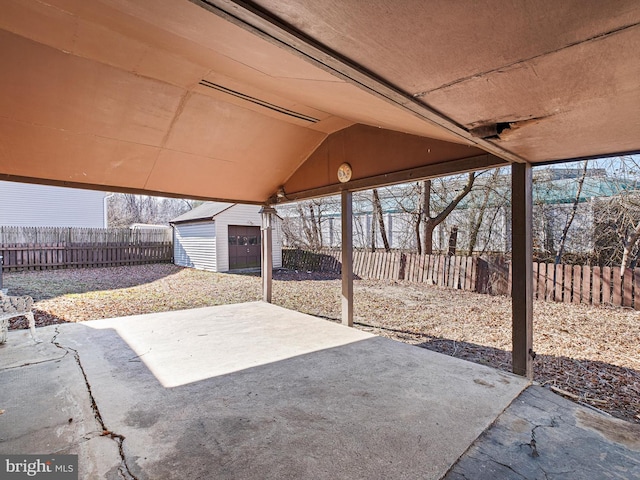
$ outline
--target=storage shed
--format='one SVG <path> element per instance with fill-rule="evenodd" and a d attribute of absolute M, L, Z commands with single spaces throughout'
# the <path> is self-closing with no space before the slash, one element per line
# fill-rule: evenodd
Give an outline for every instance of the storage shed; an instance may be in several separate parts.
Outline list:
<path fill-rule="evenodd" d="M 232 270 L 260 268 L 261 226 L 261 206 L 218 202 L 207 202 L 172 220 L 174 244 L 174 263 L 178 265 L 217 272 L 224 272 Z M 276 217 L 273 233 L 273 268 L 282 267 L 281 231 L 280 220 Z"/>

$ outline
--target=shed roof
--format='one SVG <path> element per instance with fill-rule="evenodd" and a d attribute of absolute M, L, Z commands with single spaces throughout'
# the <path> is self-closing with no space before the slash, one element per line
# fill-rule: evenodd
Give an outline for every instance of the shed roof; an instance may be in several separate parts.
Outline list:
<path fill-rule="evenodd" d="M 206 202 L 171 220 L 170 223 L 182 223 L 191 221 L 206 220 L 213 220 L 215 216 L 233 206 L 235 204 L 223 202 Z"/>
<path fill-rule="evenodd" d="M 47 0 L 6 0 L 0 20 L 0 90 L 0 178 L 121 191 L 253 203 L 292 199 L 438 174 L 446 174 L 510 162 L 542 162 L 640 151 L 640 61 L 640 4 L 637 0 L 595 1 L 434 2 L 383 0 L 366 4 L 336 0 L 253 1 L 227 0 Z M 346 186 L 337 182 L 336 169 L 344 161 L 351 163 L 354 178 Z"/>

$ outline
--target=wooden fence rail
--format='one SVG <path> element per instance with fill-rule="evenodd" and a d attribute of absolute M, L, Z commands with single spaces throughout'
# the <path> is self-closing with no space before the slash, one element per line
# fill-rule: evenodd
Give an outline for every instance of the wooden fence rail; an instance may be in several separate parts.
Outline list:
<path fill-rule="evenodd" d="M 622 275 L 620 267 L 608 267 L 534 263 L 533 267 L 534 281 L 534 291 L 535 299 L 567 303 L 586 304 L 597 306 L 608 305 L 628 307 L 640 310 L 640 268 L 626 269 Z"/>
<path fill-rule="evenodd" d="M 498 258 L 482 258 L 470 256 L 420 255 L 414 253 L 354 251 L 353 263 L 355 276 L 362 279 L 383 279 L 403 280 L 496 295 L 511 295 L 511 266 L 507 260 Z M 608 305 L 627 307 L 640 310 L 640 268 L 626 269 L 622 276 L 620 267 L 608 267 L 555 264 L 542 262 L 533 264 L 533 296 L 538 300 L 591 305 L 595 306 Z M 326 250 L 318 253 L 294 249 L 283 249 L 283 266 L 290 269 L 320 271 L 340 273 L 341 252 L 337 250 Z"/>
<path fill-rule="evenodd" d="M 151 263 L 171 262 L 173 251 L 172 242 L 165 241 L 149 243 L 74 244 L 60 243 L 36 244 L 0 244 L 0 254 L 3 258 L 2 271 L 35 270 L 66 268 L 78 268 L 132 265 Z"/>
<path fill-rule="evenodd" d="M 353 255 L 353 267 L 355 276 L 362 279 L 401 280 L 425 283 L 464 290 L 477 291 L 478 283 L 484 284 L 488 283 L 477 276 L 479 262 L 483 262 L 477 257 L 465 256 L 431 255 L 419 255 L 414 253 L 392 252 L 373 252 L 356 250 Z M 337 250 L 328 250 L 317 253 L 309 251 L 294 249 L 283 249 L 283 266 L 290 269 L 340 273 L 341 269 L 341 252 Z"/>
<path fill-rule="evenodd" d="M 148 243 L 155 243 L 172 241 L 172 229 L 163 227 L 155 228 L 93 228 L 71 227 L 34 227 L 0 226 L 0 244 L 28 245 L 33 244 L 54 244 L 65 243 L 69 245 L 103 244 Z"/>

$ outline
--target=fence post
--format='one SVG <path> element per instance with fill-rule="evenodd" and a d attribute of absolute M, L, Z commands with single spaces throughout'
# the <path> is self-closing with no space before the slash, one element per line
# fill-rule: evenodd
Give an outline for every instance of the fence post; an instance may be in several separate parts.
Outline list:
<path fill-rule="evenodd" d="M 407 267 L 407 254 L 405 253 L 400 253 L 400 264 L 398 267 L 398 280 L 404 280 L 404 273 Z"/>
<path fill-rule="evenodd" d="M 483 259 L 478 257 L 476 260 L 476 270 L 475 287 L 475 291 L 478 293 L 489 294 L 489 271 L 488 262 Z"/>

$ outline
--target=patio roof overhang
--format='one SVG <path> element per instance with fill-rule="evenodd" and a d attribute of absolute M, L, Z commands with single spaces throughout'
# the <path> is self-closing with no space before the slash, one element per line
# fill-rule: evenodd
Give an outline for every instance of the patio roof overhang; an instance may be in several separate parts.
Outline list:
<path fill-rule="evenodd" d="M 290 199 L 517 162 L 538 163 L 577 158 L 620 154 L 640 151 L 640 61 L 640 4 L 634 0 L 614 2 L 553 1 L 525 2 L 431 2 L 384 0 L 372 3 L 319 0 L 309 1 L 153 0 L 50 0 L 46 2 L 7 0 L 0 18 L 0 178 L 110 190 L 256 203 L 272 202 L 281 187 Z M 343 187 L 335 174 L 342 161 L 351 163 L 354 180 Z"/>

